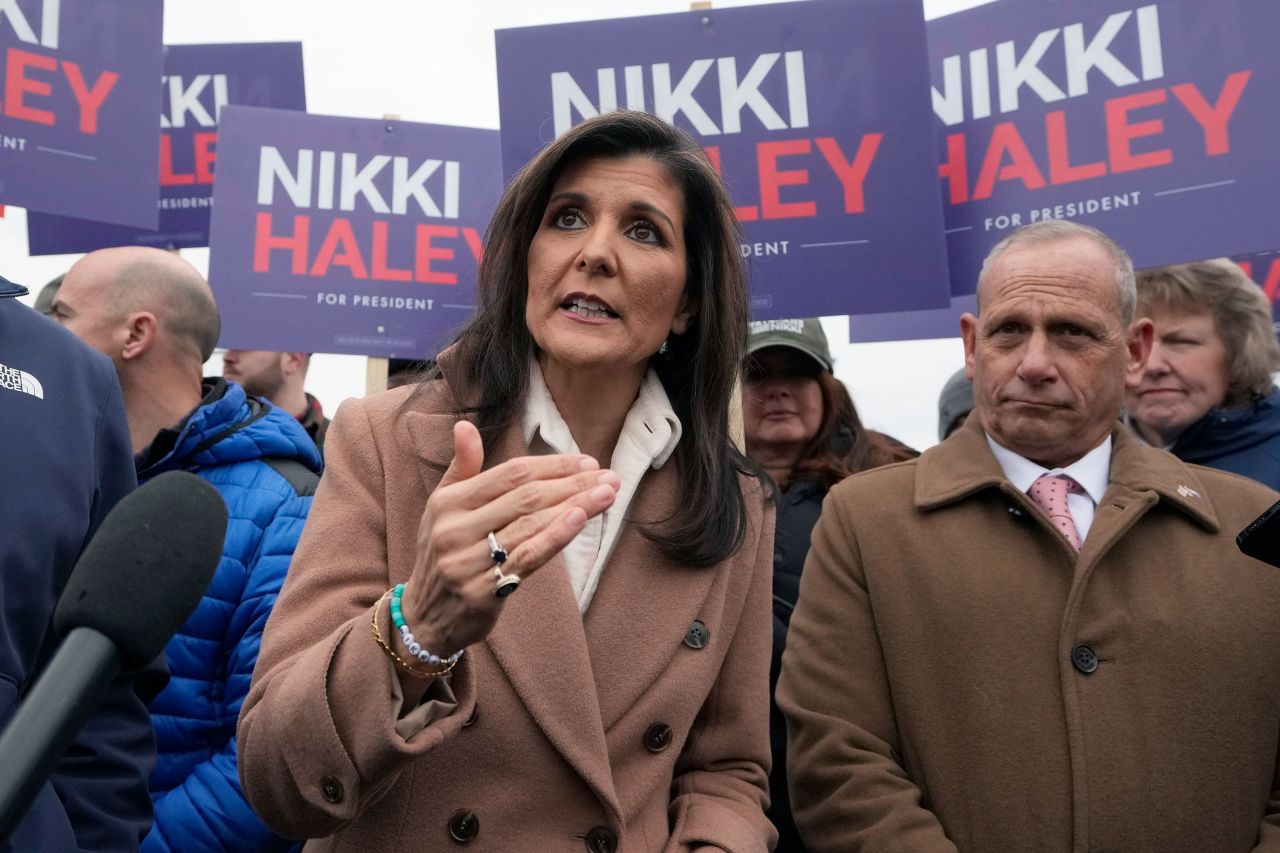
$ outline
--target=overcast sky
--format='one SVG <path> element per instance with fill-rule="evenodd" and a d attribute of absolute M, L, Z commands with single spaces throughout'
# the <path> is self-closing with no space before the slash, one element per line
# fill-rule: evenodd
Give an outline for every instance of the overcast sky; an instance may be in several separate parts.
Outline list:
<path fill-rule="evenodd" d="M 471 0 L 465 3 L 445 3 L 435 0 L 225 0 L 166 0 L 164 30 L 166 43 L 302 41 L 310 112 L 374 118 L 393 112 L 405 120 L 489 128 L 498 128 L 498 96 L 492 31 L 498 28 L 688 10 L 688 0 L 539 0 Z M 839 376 L 848 385 L 865 423 L 921 449 L 936 442 L 936 396 L 946 378 L 963 363 L 960 339 L 882 344 L 848 345 L 847 318 L 824 318 Z M 25 211 L 9 207 L 0 223 L 0 252 L 5 260 L 0 274 L 33 288 L 63 272 L 76 256 L 27 257 Z M 307 385 L 331 414 L 345 397 L 364 394 L 365 358 L 348 356 L 316 356 Z M 923 14 L 933 18 L 992 0 L 923 0 Z M 208 250 L 196 249 L 181 254 L 203 271 L 207 269 Z M 714 3 L 718 8 L 753 4 L 752 0 Z M 212 374 L 221 371 L 217 355 L 208 366 Z"/>

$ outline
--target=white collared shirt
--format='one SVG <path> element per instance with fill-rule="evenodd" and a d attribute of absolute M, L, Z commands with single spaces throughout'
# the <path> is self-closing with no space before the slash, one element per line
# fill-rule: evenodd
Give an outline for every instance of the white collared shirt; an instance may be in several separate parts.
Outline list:
<path fill-rule="evenodd" d="M 617 541 L 630 503 L 644 474 L 649 468 L 658 469 L 667 461 L 681 438 L 682 426 L 657 375 L 649 369 L 625 420 L 609 466 L 621 481 L 615 502 L 603 513 L 591 519 L 562 552 L 568 573 L 581 613 L 585 613 L 597 587 L 604 567 Z M 549 392 L 536 359 L 531 366 L 528 392 L 522 420 L 522 434 L 532 454 L 581 452 Z"/>
<path fill-rule="evenodd" d="M 1046 469 L 999 444 L 988 434 L 986 438 L 993 454 L 1001 466 L 1007 479 L 1025 494 L 1040 476 L 1066 474 L 1081 486 L 1083 493 L 1072 492 L 1068 494 L 1068 505 L 1082 543 L 1086 538 L 1096 511 L 1096 507 L 1109 483 L 1112 440 L 1109 433 L 1102 443 L 1075 462 L 1065 467 Z"/>

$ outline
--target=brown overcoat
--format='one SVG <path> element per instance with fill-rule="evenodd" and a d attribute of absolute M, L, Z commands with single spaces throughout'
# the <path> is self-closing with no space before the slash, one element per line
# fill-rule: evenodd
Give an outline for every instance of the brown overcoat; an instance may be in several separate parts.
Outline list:
<path fill-rule="evenodd" d="M 1143 447 L 1122 428 L 1114 433 L 1110 483 L 1079 555 L 1028 498 L 1006 480 L 975 417 L 963 429 L 919 459 L 857 475 L 832 490 L 816 527 L 783 662 L 778 698 L 791 726 L 788 761 L 794 814 L 811 851 L 932 853 L 944 851 L 1221 853 L 1280 848 L 1280 782 L 1276 772 L 1280 727 L 1280 570 L 1239 554 L 1233 536 L 1280 496 L 1251 480 L 1181 462 L 1166 452 Z"/>
<path fill-rule="evenodd" d="M 735 853 L 766 851 L 774 835 L 763 813 L 768 763 L 768 684 L 773 513 L 756 482 L 743 479 L 750 525 L 737 555 L 713 568 L 695 569 L 669 561 L 628 521 L 583 618 L 559 556 L 532 576 L 509 599 L 489 639 L 470 647 L 452 674 L 457 710 L 406 739 L 397 734 L 392 668 L 370 631 L 374 604 L 388 588 L 411 577 L 419 518 L 443 470 L 427 463 L 451 458 L 455 403 L 444 379 L 413 398 L 410 387 L 343 404 L 333 420 L 326 443 L 327 465 L 286 583 L 268 625 L 238 730 L 240 775 L 249 801 L 269 825 L 288 836 L 316 838 L 306 849 L 368 852 L 454 849 L 451 829 L 473 835 L 466 849 L 496 851 L 598 851 L 651 851 L 684 850 L 707 844 Z M 662 519 L 679 510 L 681 491 L 675 459 L 645 475 L 628 512 L 629 519 Z M 485 465 L 528 452 L 517 426 L 509 430 Z M 696 620 L 704 625 L 710 641 L 685 640 Z M 389 631 L 385 602 L 377 611 L 382 631 Z"/>

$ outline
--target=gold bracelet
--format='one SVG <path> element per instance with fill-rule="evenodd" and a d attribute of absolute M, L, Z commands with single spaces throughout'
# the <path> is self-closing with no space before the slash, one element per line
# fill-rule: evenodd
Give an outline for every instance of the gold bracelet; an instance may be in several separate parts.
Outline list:
<path fill-rule="evenodd" d="M 371 622 L 373 634 L 378 644 L 391 659 L 398 668 L 406 673 L 419 678 L 435 678 L 449 673 L 457 664 L 456 660 L 443 669 L 435 671 L 426 671 L 418 669 L 400 657 L 384 639 L 377 623 L 379 606 L 389 600 L 392 591 L 388 590 L 379 600 L 375 606 Z"/>

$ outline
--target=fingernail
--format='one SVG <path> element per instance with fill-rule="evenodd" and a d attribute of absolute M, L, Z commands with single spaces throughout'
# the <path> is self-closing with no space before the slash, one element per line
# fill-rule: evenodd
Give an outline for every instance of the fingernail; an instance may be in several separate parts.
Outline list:
<path fill-rule="evenodd" d="M 582 509 L 575 507 L 568 512 L 565 517 L 565 522 L 571 529 L 579 529 L 583 527 L 587 520 L 586 514 Z"/>
<path fill-rule="evenodd" d="M 615 489 L 606 485 L 601 485 L 592 490 L 590 497 L 596 502 L 604 502 L 614 497 L 616 493 Z"/>
<path fill-rule="evenodd" d="M 584 471 L 594 470 L 599 468 L 598 462 L 593 458 L 584 456 L 580 460 L 580 469 Z"/>
<path fill-rule="evenodd" d="M 611 486 L 615 489 L 620 486 L 620 479 L 615 473 L 610 470 L 604 470 L 598 476 L 598 483 Z"/>

